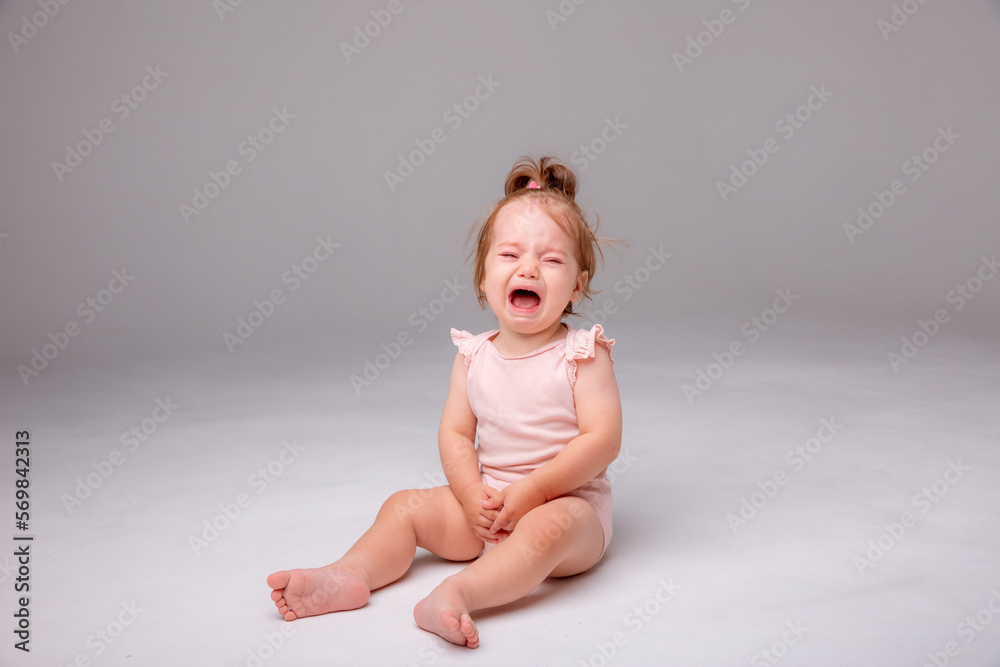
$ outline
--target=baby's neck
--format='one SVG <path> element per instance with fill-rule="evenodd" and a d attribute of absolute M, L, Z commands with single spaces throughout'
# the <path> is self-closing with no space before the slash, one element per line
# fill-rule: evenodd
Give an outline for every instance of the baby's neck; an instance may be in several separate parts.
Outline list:
<path fill-rule="evenodd" d="M 565 339 L 569 327 L 560 321 L 554 325 L 540 332 L 528 334 L 520 333 L 501 327 L 499 332 L 492 340 L 494 346 L 501 355 L 507 357 L 517 357 L 526 355 L 554 341 Z"/>

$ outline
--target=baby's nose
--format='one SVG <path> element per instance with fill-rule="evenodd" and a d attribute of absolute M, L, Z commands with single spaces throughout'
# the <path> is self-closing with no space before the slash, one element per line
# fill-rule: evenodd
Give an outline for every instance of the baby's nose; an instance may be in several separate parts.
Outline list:
<path fill-rule="evenodd" d="M 519 268 L 519 275 L 533 278 L 537 277 L 538 271 L 538 264 L 537 260 L 531 257 L 522 257 Z"/>

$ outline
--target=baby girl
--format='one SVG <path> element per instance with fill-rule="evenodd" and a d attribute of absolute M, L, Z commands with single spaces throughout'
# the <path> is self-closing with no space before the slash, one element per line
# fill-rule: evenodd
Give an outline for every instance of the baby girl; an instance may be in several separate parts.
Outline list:
<path fill-rule="evenodd" d="M 497 319 L 498 329 L 476 335 L 452 329 L 457 350 L 438 435 L 440 457 L 448 485 L 395 492 L 384 502 L 372 526 L 340 560 L 321 568 L 280 571 L 267 577 L 272 599 L 285 620 L 363 607 L 372 592 L 398 579 L 409 569 L 418 546 L 450 561 L 472 561 L 465 569 L 447 578 L 416 605 L 413 616 L 420 627 L 454 643 L 476 649 L 480 638 L 471 613 L 521 599 L 548 577 L 566 577 L 589 570 L 603 557 L 611 536 L 612 491 L 604 473 L 619 453 L 622 427 L 621 406 L 610 353 L 614 341 L 605 337 L 599 324 L 588 330 L 569 328 L 562 320 L 582 298 L 589 297 L 600 242 L 575 201 L 576 178 L 572 171 L 551 158 L 521 159 L 507 176 L 504 196 L 479 228 L 475 251 L 474 281 L 480 305 L 488 304 Z"/>

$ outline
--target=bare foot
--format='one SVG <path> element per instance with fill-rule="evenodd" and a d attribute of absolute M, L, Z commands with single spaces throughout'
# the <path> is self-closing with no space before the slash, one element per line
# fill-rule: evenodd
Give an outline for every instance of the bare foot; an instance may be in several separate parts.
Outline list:
<path fill-rule="evenodd" d="M 470 616 L 466 600 L 458 588 L 446 581 L 433 590 L 430 595 L 419 602 L 414 609 L 414 619 L 422 629 L 436 634 L 452 643 L 477 649 L 479 642 L 478 631 Z"/>
<path fill-rule="evenodd" d="M 267 583 L 272 589 L 271 598 L 287 622 L 304 617 L 339 611 L 355 609 L 364 606 L 370 597 L 370 591 L 366 581 L 360 573 L 352 569 L 333 564 L 322 568 L 298 569 L 277 572 L 268 576 Z"/>

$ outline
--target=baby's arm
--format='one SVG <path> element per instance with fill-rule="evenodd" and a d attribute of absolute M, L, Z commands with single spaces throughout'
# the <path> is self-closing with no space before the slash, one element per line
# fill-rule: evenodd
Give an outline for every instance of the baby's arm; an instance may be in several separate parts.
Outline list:
<path fill-rule="evenodd" d="M 489 509 L 503 508 L 490 528 L 491 532 L 512 530 L 521 517 L 531 509 L 580 487 L 592 479 L 615 460 L 620 450 L 622 425 L 621 402 L 609 352 L 601 346 L 596 346 L 594 358 L 578 360 L 574 396 L 580 434 L 565 446 L 554 459 L 496 494 L 485 506 Z"/>
<path fill-rule="evenodd" d="M 496 543 L 500 535 L 488 531 L 499 512 L 483 508 L 483 503 L 498 492 L 481 482 L 478 458 L 475 450 L 476 418 L 469 404 L 466 383 L 467 373 L 462 353 L 458 353 L 454 361 L 448 394 L 446 399 L 439 431 L 439 452 L 445 474 L 453 493 L 462 504 L 469 524 L 479 537 L 485 541 Z"/>

